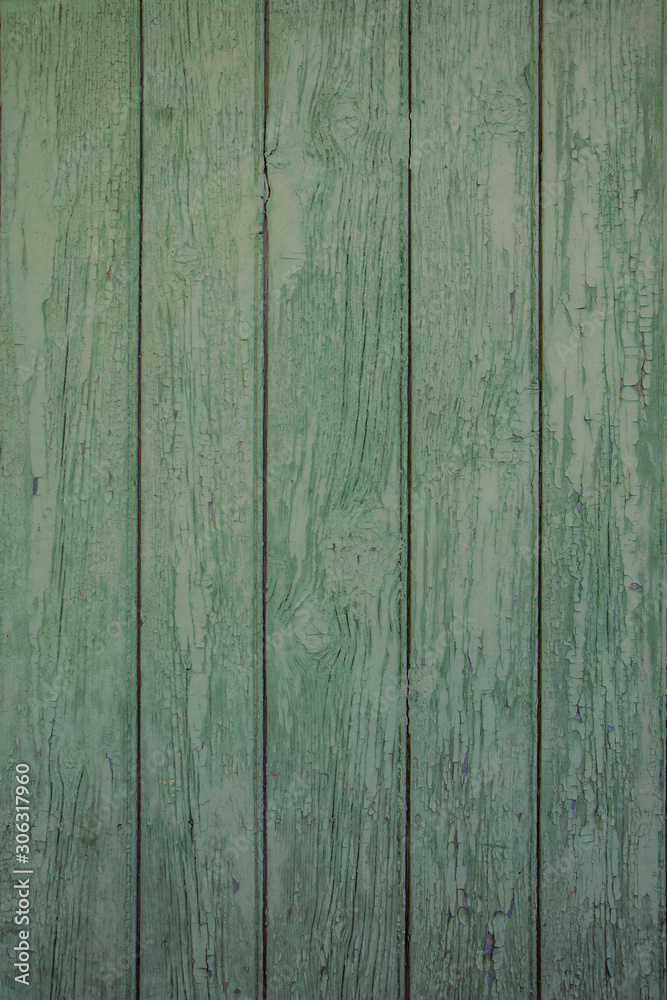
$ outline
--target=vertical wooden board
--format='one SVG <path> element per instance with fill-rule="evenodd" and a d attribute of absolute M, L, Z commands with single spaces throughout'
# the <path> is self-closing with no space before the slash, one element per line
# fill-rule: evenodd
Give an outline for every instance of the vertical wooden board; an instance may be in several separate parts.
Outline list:
<path fill-rule="evenodd" d="M 662 308 L 663 110 L 663 3 L 653 0 L 580 3 L 544 0 L 543 194 L 544 327 L 542 647 L 543 651 L 542 860 L 541 864 L 543 997 L 655 998 L 664 996 L 664 712 L 665 690 L 664 607 L 664 312 Z"/>
<path fill-rule="evenodd" d="M 261 359 L 261 277 L 259 271 L 263 199 L 263 163 L 258 143 L 263 83 L 260 5 L 224 0 L 143 0 L 144 93 L 142 307 L 142 686 L 141 997 L 193 998 L 228 995 L 250 1000 L 257 996 L 259 968 L 259 818 L 258 685 L 259 562 L 261 481 L 257 469 L 256 372 Z"/>
<path fill-rule="evenodd" d="M 407 38 L 401 2 L 273 0 L 270 7 L 267 154 L 268 267 L 267 712 L 267 997 L 277 1000 L 288 995 L 383 1000 L 402 996 L 404 911 L 405 747 L 405 437 Z"/>
<path fill-rule="evenodd" d="M 12 967 L 18 892 L 10 887 L 15 855 L 15 764 L 29 764 L 30 843 L 29 992 L 35 998 L 127 997 L 134 981 L 135 669 L 136 410 L 139 50 L 138 4 L 3 0 L 2 9 L 2 331 L 1 349 L 2 497 L 0 580 L 2 667 L 0 676 L 3 891 L 3 996 L 24 991 Z"/>
<path fill-rule="evenodd" d="M 412 80 L 411 211 L 412 413 L 410 747 L 411 886 L 410 957 L 412 996 L 420 1000 L 488 995 L 509 998 L 534 995 L 536 809 L 535 804 L 537 454 L 537 346 L 534 245 L 537 123 L 536 25 L 530 0 L 472 3 L 414 0 L 412 7 Z"/>

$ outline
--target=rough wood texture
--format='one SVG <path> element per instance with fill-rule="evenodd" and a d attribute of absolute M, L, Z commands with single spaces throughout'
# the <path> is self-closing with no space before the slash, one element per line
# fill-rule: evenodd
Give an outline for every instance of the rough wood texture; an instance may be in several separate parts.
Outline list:
<path fill-rule="evenodd" d="M 0 847 L 14 861 L 14 764 L 32 767 L 32 996 L 40 1000 L 400 1000 L 563 1000 L 657 1000 L 665 996 L 665 51 L 665 0 L 269 0 L 93 0 L 2 0 L 0 435 L 0 805 Z M 8 881 L 2 895 L 4 956 L 11 956 L 16 902 Z M 19 990 L 6 960 L 0 994 Z M 544 146 L 539 211 L 537 186 L 540 121 Z M 136 599 L 144 622 L 137 648 Z"/>
<path fill-rule="evenodd" d="M 663 179 L 664 175 L 662 4 L 651 0 L 544 1 L 544 135 L 543 238 L 544 262 L 543 569 L 542 950 L 543 997 L 652 998 L 664 997 L 664 664 L 664 313 L 661 308 Z"/>
<path fill-rule="evenodd" d="M 144 1 L 144 38 L 142 400 L 142 833 L 141 966 L 142 997 L 196 998 L 228 995 L 250 1000 L 258 995 L 259 871 L 258 755 L 259 581 L 257 574 L 261 530 L 257 501 L 262 495 L 256 467 L 256 346 L 261 345 L 261 309 L 258 264 L 261 247 L 263 163 L 258 143 L 264 53 L 259 51 L 262 23 L 253 3 Z"/>
<path fill-rule="evenodd" d="M 269 191 L 268 550 L 267 670 L 268 995 L 384 1000 L 402 995 L 404 902 L 405 550 L 404 479 L 407 164 L 406 33 L 399 1 L 343 3 L 277 0 L 270 7 L 267 159 Z"/>
<path fill-rule="evenodd" d="M 531 995 L 535 980 L 535 728 L 536 662 L 537 364 L 532 233 L 536 174 L 536 29 L 530 0 L 467 3 L 415 0 L 412 6 L 412 385 L 412 640 L 410 678 L 411 795 L 411 947 L 412 995 L 416 1000 L 492 996 L 511 998 Z"/>
<path fill-rule="evenodd" d="M 136 460 L 134 387 L 136 383 L 138 264 L 138 4 L 3 0 L 2 9 L 2 333 L 0 376 L 2 496 L 0 594 L 2 650 L 0 752 L 2 776 L 3 936 L 2 995 L 24 992 L 35 998 L 127 997 L 134 977 L 135 704 Z M 14 869 L 14 767 L 23 761 L 31 767 L 31 972 L 29 989 L 13 980 L 9 956 L 14 945 L 16 895 L 9 887 L 8 863 Z"/>

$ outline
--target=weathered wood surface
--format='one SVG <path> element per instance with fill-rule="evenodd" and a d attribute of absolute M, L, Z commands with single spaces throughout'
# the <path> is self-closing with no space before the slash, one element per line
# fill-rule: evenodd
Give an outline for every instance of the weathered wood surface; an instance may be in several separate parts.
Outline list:
<path fill-rule="evenodd" d="M 536 220 L 537 25 L 530 0 L 467 3 L 417 0 L 412 5 L 412 412 L 412 572 L 410 693 L 411 799 L 411 975 L 414 1000 L 492 996 L 511 998 L 534 995 L 535 979 L 536 616 L 538 368 L 533 234 Z"/>
<path fill-rule="evenodd" d="M 139 91 L 138 4 L 5 0 L 2 4 L 2 327 L 0 376 L 2 501 L 0 573 L 2 668 L 0 676 L 3 898 L 1 995 L 118 1000 L 131 994 L 134 980 L 135 721 L 136 445 L 135 401 L 138 299 Z M 14 848 L 14 767 L 20 761 L 31 765 L 31 985 L 15 983 L 11 962 L 17 894 L 11 889 Z"/>
<path fill-rule="evenodd" d="M 662 40 L 664 5 L 654 0 L 579 3 L 544 0 L 543 205 L 544 309 L 543 501 L 543 603 L 543 720 L 541 882 L 543 997 L 654 998 L 664 997 L 664 734 L 665 538 L 664 527 L 664 312 L 662 308 L 664 163 L 663 94 L 664 56 Z"/>
<path fill-rule="evenodd" d="M 39 1000 L 333 997 L 358 1000 L 514 997 L 657 1000 L 665 994 L 664 0 L 469 0 L 270 0 L 223 0 L 2 0 L 2 200 L 0 386 L 3 518 L 0 524 L 2 847 L 13 857 L 13 766 L 23 760 L 32 766 L 34 890 L 32 991 Z M 10 954 L 15 899 L 3 891 L 3 940 Z M 536 209 L 540 112 L 543 143 L 541 213 Z M 262 252 L 267 249 L 267 338 L 264 344 Z M 540 304 L 543 311 L 542 410 L 539 414 Z M 136 597 L 144 620 L 137 659 Z"/>
<path fill-rule="evenodd" d="M 175 1000 L 228 995 L 251 1000 L 260 989 L 260 778 L 261 746 L 258 742 L 261 666 L 259 577 L 261 530 L 256 411 L 262 318 L 260 270 L 263 199 L 261 140 L 263 80 L 263 18 L 249 2 L 143 0 L 144 97 L 143 150 L 141 572 L 142 643 L 141 996 Z"/>
<path fill-rule="evenodd" d="M 396 998 L 403 992 L 405 776 L 405 410 L 407 157 L 406 28 L 401 3 L 364 1 L 353 5 L 305 0 L 274 0 L 270 7 L 267 153 L 269 233 L 267 647 L 268 738 L 267 742 L 268 924 L 267 981 L 269 997 Z"/>

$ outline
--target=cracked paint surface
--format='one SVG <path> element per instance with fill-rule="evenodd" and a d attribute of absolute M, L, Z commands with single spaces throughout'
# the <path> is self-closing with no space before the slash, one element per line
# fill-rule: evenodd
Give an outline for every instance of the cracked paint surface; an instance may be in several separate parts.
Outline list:
<path fill-rule="evenodd" d="M 411 972 L 413 995 L 425 1000 L 489 995 L 511 999 L 531 995 L 535 980 L 535 800 L 537 472 L 537 363 L 534 242 L 537 108 L 535 46 L 537 24 L 531 2 L 446 3 L 417 0 L 413 3 L 412 338 L 413 349 L 412 632 L 410 687 L 411 779 Z"/>
<path fill-rule="evenodd" d="M 262 339 L 258 273 L 261 250 L 262 191 L 260 129 L 261 30 L 254 4 L 202 0 L 186 4 L 143 0 L 144 27 L 142 413 L 142 863 L 141 996 L 180 1000 L 228 995 L 244 1000 L 255 998 L 261 981 L 259 877 L 260 779 L 259 709 L 260 699 L 259 586 L 261 482 L 256 411 L 261 385 L 257 351 Z"/>
<path fill-rule="evenodd" d="M 662 4 L 652 1 L 615 3 L 544 3 L 544 227 L 543 590 L 543 719 L 541 912 L 544 997 L 654 998 L 664 994 L 664 694 L 664 314 L 661 310 L 663 258 L 661 159 L 664 155 Z"/>
<path fill-rule="evenodd" d="M 8 0 L 2 4 L 2 303 L 0 385 L 3 516 L 0 533 L 1 694 L 0 757 L 3 859 L 12 857 L 13 765 L 30 765 L 32 893 L 30 990 L 36 996 L 94 996 L 110 1000 L 126 995 L 133 982 L 134 886 L 129 866 L 135 839 L 135 744 L 136 422 L 136 337 L 138 294 L 138 3 L 102 5 Z M 2 962 L 3 994 L 14 985 L 10 968 L 11 914 L 6 896 L 2 928 L 8 959 Z"/>
<path fill-rule="evenodd" d="M 1 462 L 3 518 L 0 522 L 0 800 L 15 762 L 32 765 L 36 997 L 121 999 L 140 997 L 172 1000 L 326 998 L 354 1000 L 499 998 L 653 1000 L 664 995 L 665 850 L 664 3 L 660 0 L 273 0 L 267 8 L 253 0 L 2 0 Z M 11 854 L 11 826 L 1 823 L 2 843 Z"/>

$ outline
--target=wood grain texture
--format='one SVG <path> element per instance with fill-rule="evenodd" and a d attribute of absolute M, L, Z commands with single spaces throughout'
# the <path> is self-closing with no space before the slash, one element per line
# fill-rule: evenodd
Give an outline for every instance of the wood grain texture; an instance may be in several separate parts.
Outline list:
<path fill-rule="evenodd" d="M 268 997 L 328 997 L 388 1000 L 402 995 L 404 910 L 405 746 L 405 397 L 407 149 L 406 30 L 401 3 L 366 1 L 354 4 L 277 0 L 270 6 L 267 152 L 269 259 L 267 671 Z"/>
<path fill-rule="evenodd" d="M 258 144 L 263 72 L 261 3 L 145 0 L 143 7 L 144 62 L 142 324 L 142 806 L 141 996 L 179 1000 L 228 995 L 250 1000 L 259 994 L 259 793 L 258 710 L 261 645 L 258 635 L 261 478 L 257 475 L 257 355 L 261 347 L 260 255 L 263 199 L 262 157 Z"/>
<path fill-rule="evenodd" d="M 543 248 L 544 258 L 543 579 L 542 944 L 544 997 L 655 998 L 664 997 L 664 736 L 665 670 L 664 421 L 663 201 L 664 195 L 663 4 L 652 0 L 578 3 L 544 0 L 544 125 Z"/>
<path fill-rule="evenodd" d="M 34 998 L 127 998 L 134 979 L 135 704 L 136 370 L 138 282 L 138 4 L 7 0 L 2 5 L 2 328 L 1 361 L 2 491 L 0 604 L 2 616 L 1 714 L 3 902 L 3 997 L 24 991 Z M 23 761 L 31 767 L 31 972 L 29 989 L 13 980 L 9 956 L 16 941 L 12 922 L 17 900 L 7 873 L 14 850 L 14 767 Z"/>
<path fill-rule="evenodd" d="M 491 996 L 510 998 L 535 995 L 535 828 L 537 448 L 537 342 L 533 245 L 536 168 L 536 25 L 530 0 L 469 3 L 415 0 L 412 5 L 412 399 L 412 635 L 410 677 L 411 807 L 411 971 L 413 1000 Z"/>

